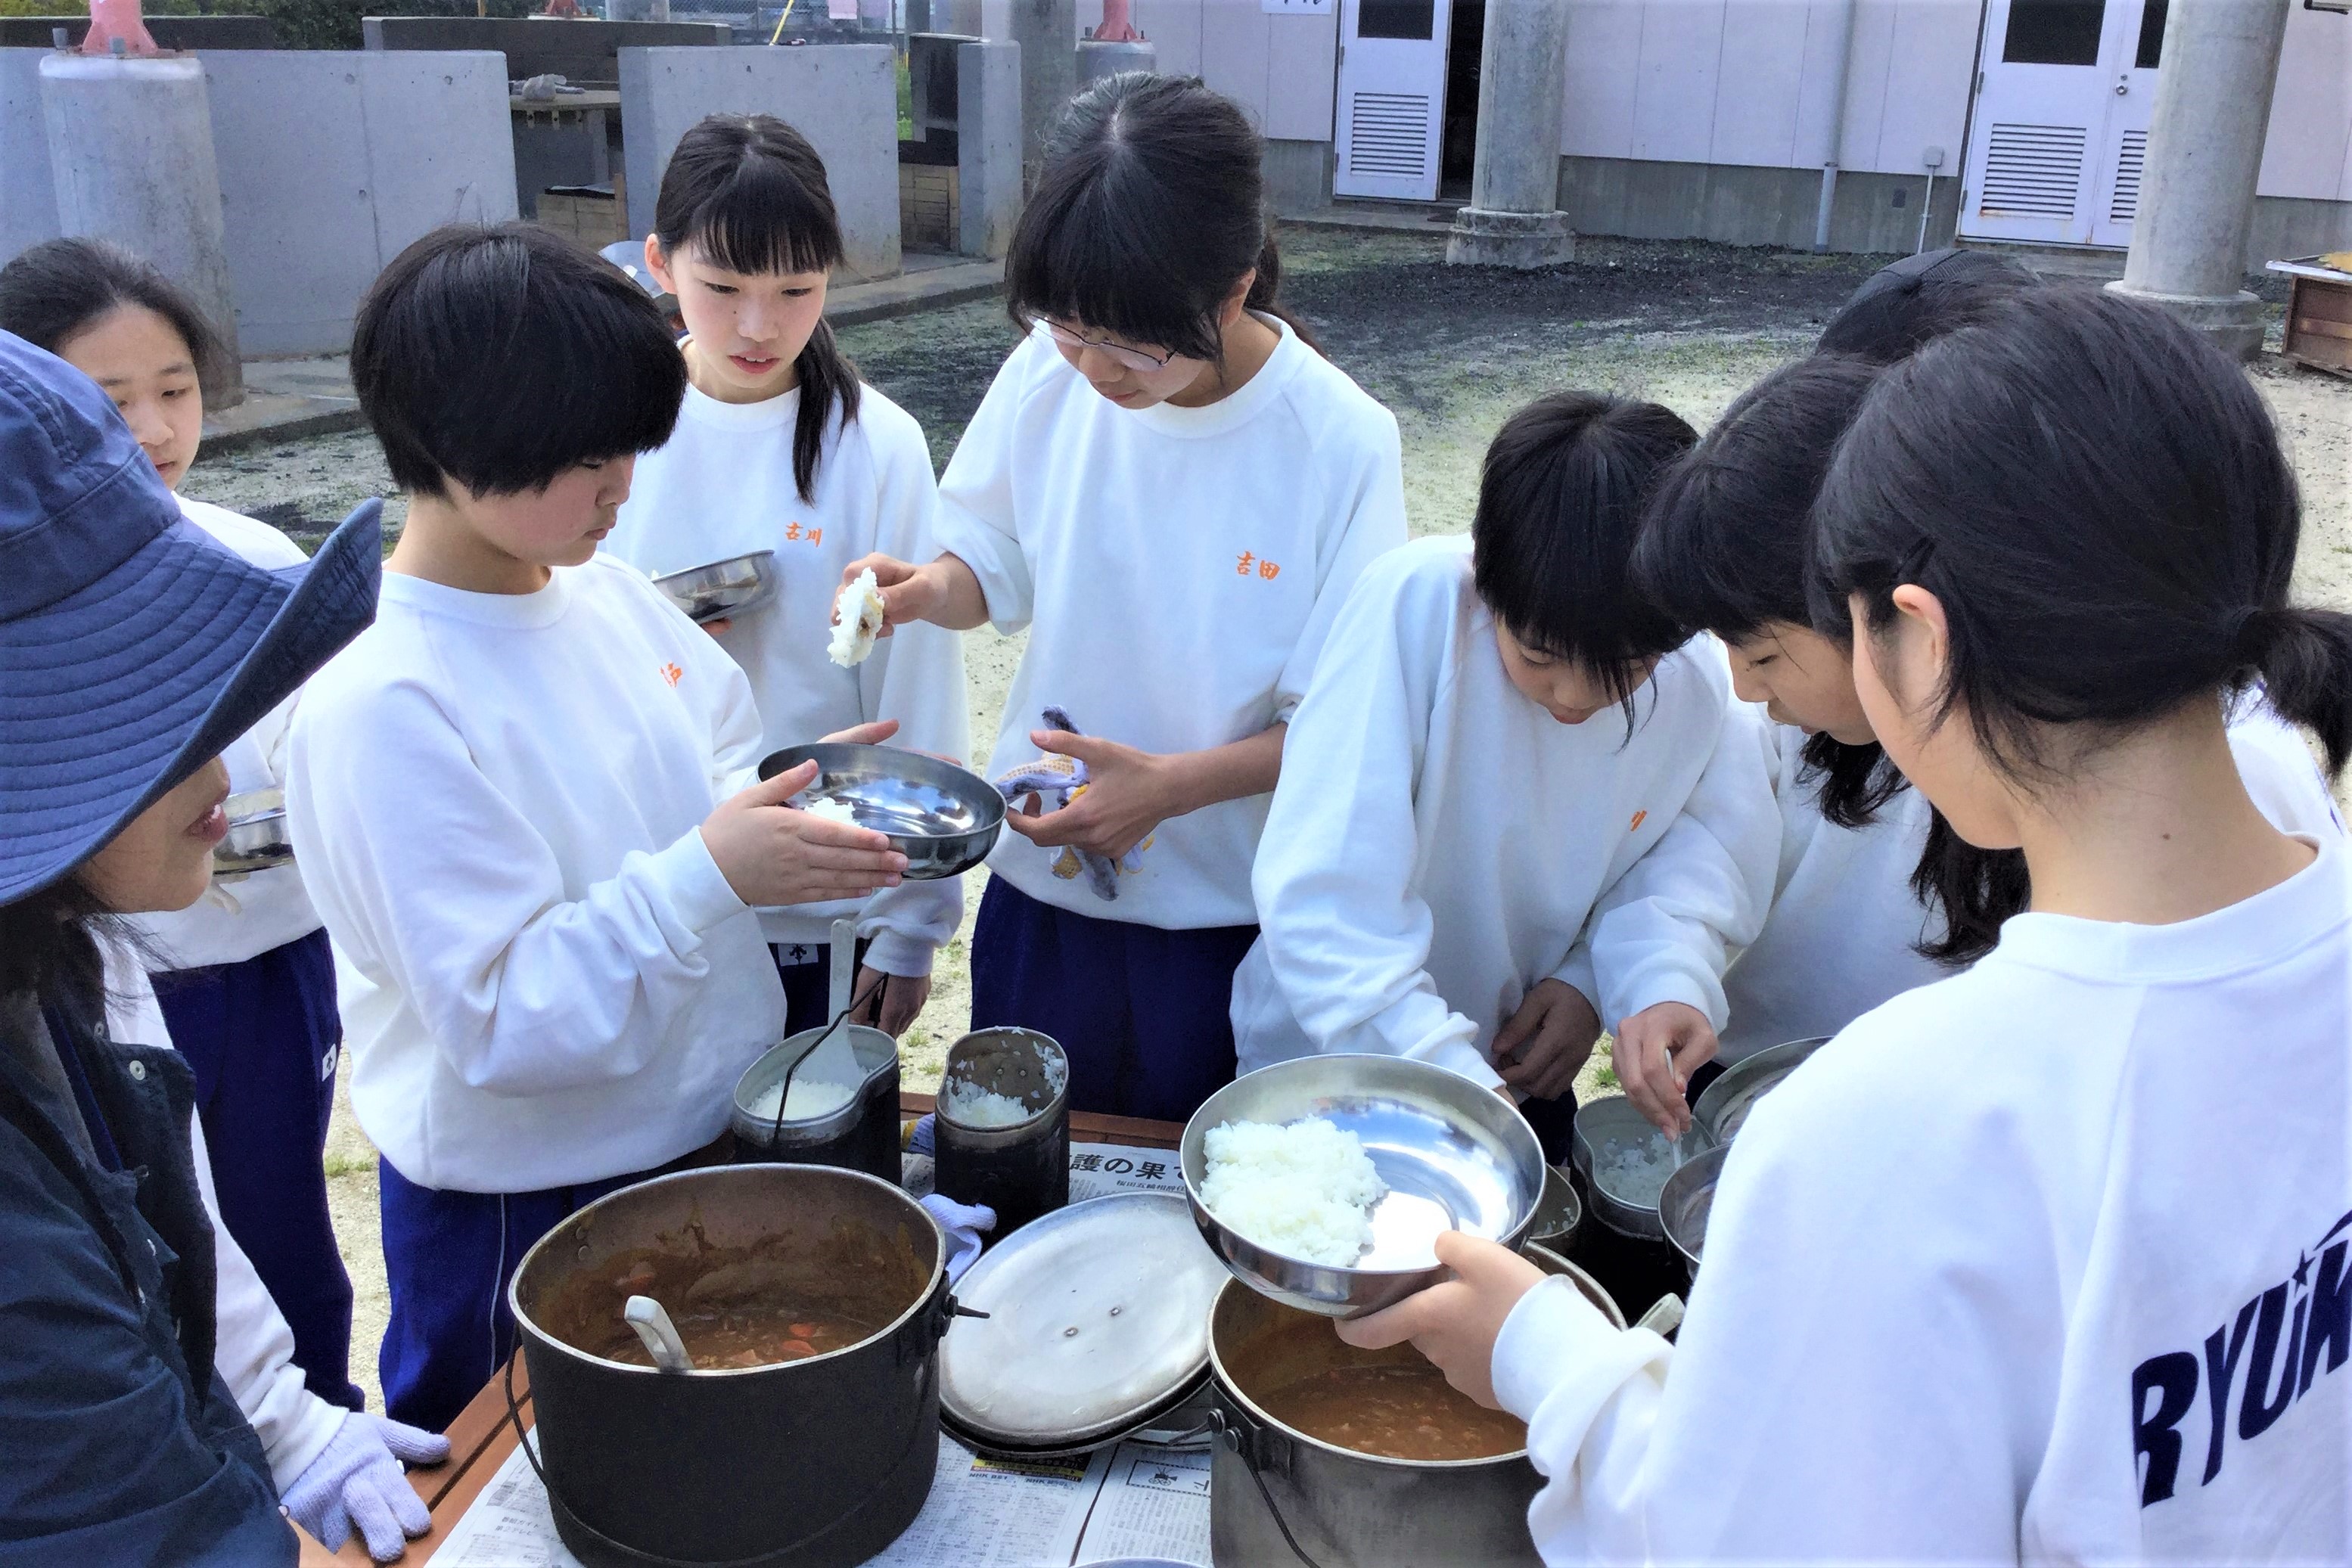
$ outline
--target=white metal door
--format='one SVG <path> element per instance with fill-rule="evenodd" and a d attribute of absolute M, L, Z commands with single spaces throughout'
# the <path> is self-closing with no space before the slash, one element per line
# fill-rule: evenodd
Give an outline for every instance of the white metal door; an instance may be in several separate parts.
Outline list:
<path fill-rule="evenodd" d="M 1979 89 L 1970 136 L 1959 233 L 1967 236 L 2067 245 L 2126 245 L 2136 207 L 2166 0 L 1990 0 L 1987 12 Z"/>
<path fill-rule="evenodd" d="M 1425 201 L 1434 199 L 1439 180 L 1451 0 L 1342 0 L 1335 138 L 1339 156 L 1332 187 L 1336 195 Z"/>

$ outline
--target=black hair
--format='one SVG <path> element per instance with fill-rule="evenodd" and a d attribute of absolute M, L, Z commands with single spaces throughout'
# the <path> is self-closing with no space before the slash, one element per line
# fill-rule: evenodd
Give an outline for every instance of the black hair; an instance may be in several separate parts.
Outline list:
<path fill-rule="evenodd" d="M 1658 404 L 1586 392 L 1559 392 L 1539 397 L 1507 418 L 1486 450 L 1471 530 L 1475 588 L 1483 602 L 1517 642 L 1538 652 L 1572 661 L 1595 674 L 1633 720 L 1632 698 L 1643 677 L 1640 663 L 1674 651 L 1691 636 L 1690 626 L 1635 591 L 1629 567 L 1643 508 L 1661 473 L 1693 446 L 1696 434 L 1684 419 Z"/>
<path fill-rule="evenodd" d="M 52 239 L 31 246 L 0 267 L 0 328 L 53 354 L 112 310 L 127 306 L 147 308 L 171 325 L 185 344 L 201 381 L 211 385 L 226 354 L 218 332 L 190 295 L 152 263 L 114 241 L 76 236 Z"/>
<path fill-rule="evenodd" d="M 71 874 L 0 906 L 0 997 L 29 995 L 41 1006 L 66 1006 L 82 1013 L 89 1011 L 89 1000 L 104 996 L 103 961 L 94 935 L 103 931 L 121 938 L 130 938 L 132 928 L 98 899 L 79 874 Z"/>
<path fill-rule="evenodd" d="M 2352 616 L 2287 604 L 2301 520 L 2295 482 L 2269 413 L 2238 365 L 2200 335 L 2153 307 L 2095 290 L 2049 287 L 2018 295 L 1990 319 L 1942 338 L 1881 378 L 1837 452 L 1816 510 L 1816 594 L 1863 601 L 1872 635 L 1894 622 L 1893 590 L 1913 582 L 1937 596 L 1948 624 L 1948 675 L 1936 701 L 1939 721 L 1961 708 L 1991 763 L 2027 789 L 2053 782 L 2082 748 L 2053 749 L 2054 727 L 2093 747 L 2200 702 L 2219 702 L 2260 679 L 2274 709 L 2318 735 L 2333 776 L 2352 758 Z"/>
<path fill-rule="evenodd" d="M 410 493 L 436 495 L 453 480 L 478 496 L 511 495 L 541 487 L 576 465 L 653 450 L 668 440 L 683 399 L 687 371 L 666 323 L 645 290 L 615 268 L 553 231 L 530 223 L 490 226 L 451 225 L 434 230 L 401 252 L 374 281 L 360 306 L 348 362 L 361 408 L 382 444 L 394 481 Z"/>
<path fill-rule="evenodd" d="M 1042 170 L 1013 231 L 1005 268 L 1008 312 L 1024 332 L 1041 317 L 1079 323 L 1197 361 L 1223 363 L 1217 309 L 1244 275 L 1256 271 L 1244 302 L 1249 309 L 1280 319 L 1309 347 L 1319 347 L 1302 323 L 1279 305 L 1280 257 L 1265 208 L 1261 139 L 1238 105 L 1194 78 L 1129 71 L 1094 82 L 1071 99 L 1049 137 Z"/>
<path fill-rule="evenodd" d="M 1878 374 L 1877 367 L 1852 357 L 1821 353 L 1772 371 L 1740 395 L 1689 455 L 1669 468 L 1650 502 L 1632 566 L 1640 591 L 1681 622 L 1734 642 L 1755 636 L 1770 622 L 1809 626 L 1841 643 L 1850 643 L 1852 631 L 1842 622 L 1814 626 L 1806 585 L 1811 559 L 1811 509 L 1838 442 Z M 1877 743 L 1847 744 L 1824 732 L 1809 737 L 1803 747 L 1806 780 L 1817 783 L 1819 807 L 1827 821 L 1848 829 L 1864 826 L 1906 784 Z"/>
<path fill-rule="evenodd" d="M 655 212 L 653 230 L 672 267 L 682 247 L 691 246 L 714 267 L 740 275 L 826 272 L 844 261 L 845 246 L 823 159 L 801 133 L 772 115 L 710 115 L 681 136 L 664 172 Z M 836 405 L 845 424 L 857 417 L 861 387 L 856 367 L 841 351 L 829 324 L 820 319 L 795 362 L 800 393 L 793 444 L 793 476 L 802 501 L 811 503 L 824 436 Z"/>
<path fill-rule="evenodd" d="M 1819 351 L 1843 354 L 1883 365 L 1899 362 L 1938 336 L 1986 318 L 2016 294 L 2037 286 L 2037 277 L 2016 261 L 1984 251 L 1949 248 L 1907 257 L 1880 270 L 1860 287 L 1822 332 Z"/>

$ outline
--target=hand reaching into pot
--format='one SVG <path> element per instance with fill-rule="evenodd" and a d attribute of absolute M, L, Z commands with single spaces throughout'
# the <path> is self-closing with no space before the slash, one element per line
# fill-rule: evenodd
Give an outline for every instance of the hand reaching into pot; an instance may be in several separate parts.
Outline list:
<path fill-rule="evenodd" d="M 1684 1092 L 1693 1072 L 1717 1053 L 1720 1040 L 1704 1013 L 1681 1002 L 1663 1002 L 1625 1018 L 1616 1030 L 1613 1066 L 1629 1099 L 1671 1139 L 1687 1133 L 1693 1119 Z"/>
<path fill-rule="evenodd" d="M 1506 1321 L 1521 1298 L 1545 1277 L 1534 1264 L 1497 1243 L 1450 1230 L 1436 1238 L 1437 1261 L 1453 1270 L 1457 1278 L 1432 1287 L 1377 1313 L 1335 1323 L 1339 1338 L 1360 1349 L 1381 1349 L 1407 1341 L 1443 1373 L 1451 1385 L 1486 1408 L 1500 1408 L 1493 1388 L 1492 1367 L 1495 1346 Z"/>

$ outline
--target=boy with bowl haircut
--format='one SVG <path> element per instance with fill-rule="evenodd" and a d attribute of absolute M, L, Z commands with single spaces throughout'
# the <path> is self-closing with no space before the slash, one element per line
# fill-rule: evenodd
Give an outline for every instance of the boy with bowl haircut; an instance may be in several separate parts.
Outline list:
<path fill-rule="evenodd" d="M 634 456 L 667 439 L 684 392 L 684 366 L 655 307 L 628 278 L 547 230 L 518 224 L 436 230 L 394 260 L 362 303 L 350 362 L 360 402 L 411 505 L 374 624 L 307 689 L 289 738 L 289 812 L 296 849 L 340 956 L 355 1113 L 382 1153 L 383 1236 L 393 1301 L 379 1364 L 388 1408 L 402 1421 L 440 1429 L 513 1350 L 504 1289 L 523 1251 L 563 1217 L 614 1188 L 690 1161 L 723 1133 L 735 1079 L 784 1032 L 784 998 L 752 906 L 864 895 L 898 882 L 906 863 L 879 832 L 808 816 L 783 804 L 814 777 L 807 766 L 751 787 L 761 731 L 745 676 L 635 570 L 595 553 L 628 490 Z M 833 738 L 878 742 L 895 727 L 883 724 Z"/>

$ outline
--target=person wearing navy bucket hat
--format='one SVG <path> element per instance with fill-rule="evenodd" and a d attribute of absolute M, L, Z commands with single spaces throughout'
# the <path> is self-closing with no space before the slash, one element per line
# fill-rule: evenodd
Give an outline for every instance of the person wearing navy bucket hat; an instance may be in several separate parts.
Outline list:
<path fill-rule="evenodd" d="M 260 1444 L 216 1369 L 215 1239 L 201 1197 L 190 1134 L 194 1076 L 173 1051 L 111 1039 L 102 941 L 121 916 L 186 906 L 207 886 L 227 785 L 218 754 L 364 628 L 374 613 L 381 547 L 378 503 L 359 507 L 306 567 L 267 571 L 216 546 L 182 511 L 105 393 L 65 361 L 0 332 L 0 1500 L 5 1562 L 292 1563 L 301 1538 L 282 1515 Z"/>

